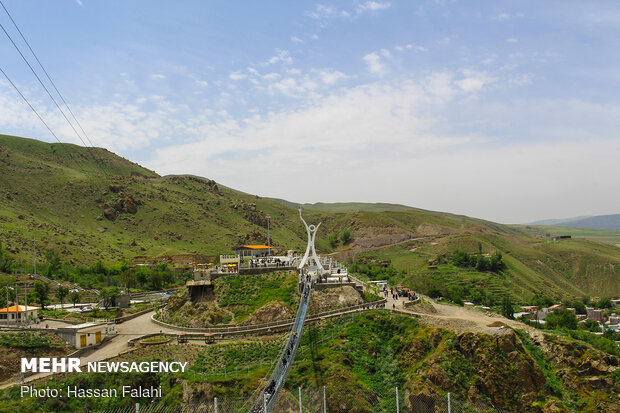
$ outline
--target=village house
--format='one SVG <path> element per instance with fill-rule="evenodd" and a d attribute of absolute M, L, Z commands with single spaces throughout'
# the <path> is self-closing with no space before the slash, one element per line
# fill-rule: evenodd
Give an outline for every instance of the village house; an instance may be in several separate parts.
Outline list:
<path fill-rule="evenodd" d="M 35 320 L 38 316 L 38 311 L 41 307 L 19 305 L 15 305 L 10 307 L 0 309 L 0 324 L 20 324 L 26 322 L 29 320 Z"/>
<path fill-rule="evenodd" d="M 598 322 L 601 323 L 603 322 L 603 311 L 589 307 L 585 310 L 587 310 L 587 318 Z"/>
<path fill-rule="evenodd" d="M 78 349 L 100 344 L 106 336 L 116 334 L 115 328 L 114 324 L 108 324 L 104 322 L 98 323 L 91 322 L 58 328 L 57 333 L 62 338 L 69 344 Z"/>

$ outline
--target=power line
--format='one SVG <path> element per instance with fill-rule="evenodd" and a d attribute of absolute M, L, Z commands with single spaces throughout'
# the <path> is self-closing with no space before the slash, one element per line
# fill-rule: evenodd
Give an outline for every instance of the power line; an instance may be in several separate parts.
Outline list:
<path fill-rule="evenodd" d="M 0 4 L 17 30 L 23 40 L 45 74 L 47 78 L 71 115 L 75 121 L 89 143 L 91 147 L 95 147 L 94 146 L 88 135 L 75 115 L 53 81 L 45 68 L 25 37 L 15 21 L 1 0 L 0 0 Z M 104 168 L 103 172 L 108 176 L 107 166 L 103 163 Z"/>
<path fill-rule="evenodd" d="M 84 146 L 87 146 L 83 140 L 81 136 L 74 127 L 60 107 L 55 99 L 51 94 L 40 78 L 34 70 L 19 48 L 13 40 L 12 38 L 6 30 L 4 26 L 0 22 L 0 27 L 4 32 L 20 55 L 24 61 L 28 66 L 37 79 L 48 95 L 62 114 L 67 122 L 68 122 L 76 134 L 82 142 Z"/>
<path fill-rule="evenodd" d="M 39 119 L 45 126 L 52 135 L 58 142 L 62 147 L 62 143 L 57 136 L 36 110 L 30 103 L 28 100 L 17 87 L 15 84 L 9 77 L 4 70 L 0 66 L 0 71 L 22 98 Z M 75 163 L 82 173 L 86 175 L 85 171 L 81 167 L 78 163 L 74 160 L 69 151 L 67 151 L 68 156 L 70 157 L 71 161 Z"/>

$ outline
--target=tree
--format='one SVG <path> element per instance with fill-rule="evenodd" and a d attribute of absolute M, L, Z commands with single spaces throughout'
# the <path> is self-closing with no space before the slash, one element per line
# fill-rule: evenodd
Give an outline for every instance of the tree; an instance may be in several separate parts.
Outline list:
<path fill-rule="evenodd" d="M 610 298 L 608 297 L 606 297 L 601 299 L 596 303 L 596 307 L 602 309 L 610 308 L 612 307 L 612 303 Z"/>
<path fill-rule="evenodd" d="M 558 309 L 548 315 L 546 319 L 546 324 L 548 328 L 553 329 L 566 329 L 575 330 L 578 328 L 578 324 L 576 316 L 570 311 L 566 309 Z"/>
<path fill-rule="evenodd" d="M 50 249 L 45 252 L 46 262 L 47 260 L 48 265 L 45 271 L 45 274 L 48 278 L 57 274 L 61 267 L 61 261 L 59 253 L 55 249 Z"/>
<path fill-rule="evenodd" d="M 510 319 L 514 319 L 514 315 L 513 306 L 510 297 L 506 295 L 503 300 L 502 305 L 502 315 L 507 318 Z"/>
<path fill-rule="evenodd" d="M 351 240 L 351 231 L 348 229 L 346 229 L 341 233 L 340 238 L 344 246 L 345 245 Z"/>
<path fill-rule="evenodd" d="M 480 255 L 478 255 L 476 259 L 476 270 L 482 272 L 486 271 L 488 269 L 489 265 L 488 261 L 484 256 Z"/>
<path fill-rule="evenodd" d="M 5 251 L 3 247 L 1 241 L 0 244 L 0 272 L 9 273 L 12 271 L 14 264 L 14 258 Z"/>
<path fill-rule="evenodd" d="M 163 279 L 162 275 L 160 271 L 152 271 L 150 279 L 151 287 L 154 290 L 158 290 L 162 289 Z"/>
<path fill-rule="evenodd" d="M 136 279 L 137 281 L 140 286 L 144 286 L 148 280 L 148 274 L 147 269 L 143 267 L 139 267 L 136 271 Z"/>
<path fill-rule="evenodd" d="M 34 288 L 37 299 L 37 302 L 40 304 L 42 309 L 44 309 L 49 297 L 49 283 L 44 282 L 36 280 L 34 284 Z"/>
<path fill-rule="evenodd" d="M 538 291 L 531 301 L 531 304 L 539 307 L 540 308 L 548 307 L 554 304 L 554 300 L 541 291 Z"/>
<path fill-rule="evenodd" d="M 168 268 L 167 270 L 162 272 L 162 274 L 163 284 L 167 286 L 168 285 L 172 284 L 174 281 L 174 273 Z"/>
<path fill-rule="evenodd" d="M 463 251 L 456 249 L 453 254 L 453 264 L 459 267 L 463 267 L 466 268 L 470 266 L 470 258 L 469 254 Z"/>
<path fill-rule="evenodd" d="M 116 299 L 119 295 L 119 291 L 117 287 L 109 287 L 103 288 L 100 292 L 99 297 L 103 302 L 104 308 L 107 310 L 111 306 L 115 304 Z"/>
<path fill-rule="evenodd" d="M 56 297 L 61 303 L 61 308 L 64 308 L 64 300 L 67 296 L 69 294 L 69 290 L 67 287 L 63 286 L 59 286 L 57 290 L 56 291 Z"/>
<path fill-rule="evenodd" d="M 575 299 L 566 299 L 562 301 L 562 302 L 565 308 L 575 308 L 577 314 L 587 314 L 586 306 L 585 306 L 583 302 Z"/>
<path fill-rule="evenodd" d="M 9 307 L 10 303 L 15 301 L 16 293 L 15 289 L 11 287 L 7 286 L 6 286 L 1 290 L 0 291 L 0 303 L 2 303 L 2 307 Z M 8 295 L 8 303 L 6 300 Z"/>
<path fill-rule="evenodd" d="M 338 242 L 338 234 L 337 232 L 333 232 L 328 235 L 328 241 L 331 247 L 334 248 L 337 246 Z"/>
<path fill-rule="evenodd" d="M 502 269 L 503 269 L 504 265 L 501 252 L 497 251 L 490 257 L 489 264 L 489 270 L 493 272 L 497 272 Z"/>
<path fill-rule="evenodd" d="M 74 308 L 78 302 L 79 303 L 81 298 L 79 292 L 77 291 L 75 291 L 70 294 L 69 298 L 70 302 L 73 304 Z"/>
<path fill-rule="evenodd" d="M 601 332 L 601 328 L 598 322 L 594 320 L 588 319 L 581 323 L 581 328 L 588 331 L 593 332 Z"/>

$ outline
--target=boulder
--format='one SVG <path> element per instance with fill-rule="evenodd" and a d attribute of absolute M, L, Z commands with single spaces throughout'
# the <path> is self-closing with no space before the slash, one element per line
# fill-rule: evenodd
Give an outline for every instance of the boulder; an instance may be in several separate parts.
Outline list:
<path fill-rule="evenodd" d="M 104 209 L 103 213 L 106 219 L 107 218 L 109 220 L 114 220 L 116 217 L 116 210 L 106 204 L 104 207 Z"/>

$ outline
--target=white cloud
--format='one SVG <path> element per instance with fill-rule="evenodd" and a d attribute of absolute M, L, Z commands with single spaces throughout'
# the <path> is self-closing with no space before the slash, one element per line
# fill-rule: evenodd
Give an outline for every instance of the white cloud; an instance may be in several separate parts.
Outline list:
<path fill-rule="evenodd" d="M 508 100 L 467 99 L 484 92 L 490 84 L 521 85 L 532 81 L 531 73 L 500 78 L 494 73 L 471 70 L 436 72 L 416 80 L 378 81 L 353 87 L 341 87 L 323 96 L 315 94 L 327 83 L 341 81 L 345 75 L 334 69 L 321 69 L 297 76 L 273 77 L 273 92 L 304 97 L 303 104 L 269 112 L 249 107 L 247 116 L 234 117 L 224 108 L 172 102 L 160 94 L 124 100 L 122 95 L 110 104 L 74 105 L 73 109 L 94 143 L 125 155 L 133 150 L 150 159 L 144 164 L 160 173 L 191 173 L 210 177 L 239 190 L 298 201 L 348 201 L 397 202 L 430 209 L 440 209 L 502 221 L 525 222 L 546 215 L 579 215 L 572 212 L 609 212 L 595 209 L 620 204 L 617 191 L 595 189 L 616 187 L 620 166 L 615 158 L 620 151 L 616 121 L 620 116 L 620 106 L 562 99 Z M 4 132 L 54 140 L 4 81 L 0 83 L 0 126 Z M 60 115 L 39 103 L 29 90 L 24 91 L 63 141 L 79 142 Z M 295 185 L 307 181 L 309 174 L 314 182 L 332 182 L 337 175 L 339 185 Z M 223 91 L 222 98 L 244 103 L 238 96 Z M 459 202 L 452 207 L 444 201 L 446 192 Z M 574 187 L 579 187 L 585 196 L 574 198 Z M 248 175 L 262 178 L 248 182 Z M 526 207 L 535 201 L 536 209 Z"/>
<path fill-rule="evenodd" d="M 247 78 L 247 74 L 243 73 L 239 71 L 234 71 L 236 72 L 231 72 L 228 77 L 229 77 L 229 79 L 233 81 L 237 81 L 242 80 Z"/>
<path fill-rule="evenodd" d="M 277 49 L 276 54 L 267 59 L 268 60 L 262 63 L 263 66 L 270 65 L 278 63 L 281 63 L 286 65 L 291 64 L 293 60 L 288 50 Z"/>
<path fill-rule="evenodd" d="M 333 5 L 317 4 L 314 10 L 310 11 L 306 11 L 306 15 L 313 19 L 321 20 L 326 19 L 343 18 L 350 17 L 350 15 L 347 11 L 339 9 Z"/>
<path fill-rule="evenodd" d="M 262 79 L 268 81 L 273 81 L 278 79 L 282 76 L 278 73 L 272 72 L 270 73 L 268 73 L 262 76 Z"/>
<path fill-rule="evenodd" d="M 376 11 L 386 9 L 390 7 L 391 3 L 387 2 L 367 1 L 357 6 L 356 11 L 357 14 L 360 14 L 371 11 Z"/>
<path fill-rule="evenodd" d="M 326 69 L 321 70 L 314 70 L 319 76 L 324 84 L 330 86 L 340 81 L 348 78 L 348 76 L 341 72 L 336 70 Z"/>
<path fill-rule="evenodd" d="M 363 59 L 367 66 L 370 73 L 374 75 L 381 76 L 385 74 L 386 68 L 380 57 L 377 53 L 373 52 L 372 53 L 366 54 Z"/>
<path fill-rule="evenodd" d="M 83 1 L 81 0 L 76 0 L 76 4 L 80 6 L 83 6 Z"/>
<path fill-rule="evenodd" d="M 505 38 L 506 42 L 511 43 L 518 43 L 518 38 L 512 37 L 508 38 Z"/>
<path fill-rule="evenodd" d="M 305 42 L 300 38 L 296 36 L 293 36 L 290 38 L 293 43 L 302 44 Z"/>
<path fill-rule="evenodd" d="M 521 86 L 531 84 L 533 80 L 534 76 L 533 74 L 529 73 L 524 73 L 522 74 L 518 74 L 514 76 L 509 79 L 509 84 L 515 86 Z"/>
<path fill-rule="evenodd" d="M 157 73 L 155 74 L 151 74 L 150 78 L 153 79 L 166 79 L 166 76 L 162 74 Z"/>
<path fill-rule="evenodd" d="M 491 16 L 491 20 L 499 21 L 501 22 L 514 19 L 523 18 L 524 14 L 522 12 L 510 13 L 503 12 L 493 16 Z"/>
<path fill-rule="evenodd" d="M 491 76 L 484 72 L 478 72 L 470 70 L 463 70 L 462 72 L 464 76 L 462 79 L 456 81 L 456 83 L 463 91 L 468 92 L 477 92 L 481 90 L 486 86 L 497 81 L 497 78 Z"/>

